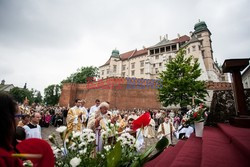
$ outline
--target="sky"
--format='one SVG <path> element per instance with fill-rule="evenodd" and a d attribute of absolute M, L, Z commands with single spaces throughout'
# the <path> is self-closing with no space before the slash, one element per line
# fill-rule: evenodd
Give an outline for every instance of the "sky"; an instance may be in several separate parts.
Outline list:
<path fill-rule="evenodd" d="M 86 66 L 94 66 L 98 67 L 106 62 L 109 58 L 113 49 L 117 49 L 122 53 L 135 49 L 140 49 L 154 45 L 159 42 L 161 36 L 168 34 L 169 39 L 177 38 L 177 34 L 184 35 L 189 35 L 189 31 L 194 31 L 194 25 L 200 20 L 205 21 L 212 34 L 212 45 L 214 53 L 214 57 L 221 65 L 225 59 L 240 58 L 250 58 L 250 9 L 250 0 L 135 0 L 0 0 L 0 80 L 4 79 L 6 84 L 14 84 L 14 86 L 23 87 L 26 82 L 27 87 L 42 91 L 49 85 L 53 84 L 57 84 L 81 67 Z"/>

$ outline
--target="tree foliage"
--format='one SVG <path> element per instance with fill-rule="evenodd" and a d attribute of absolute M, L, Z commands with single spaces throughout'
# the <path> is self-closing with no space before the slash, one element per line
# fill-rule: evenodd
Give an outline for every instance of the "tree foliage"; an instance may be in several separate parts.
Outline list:
<path fill-rule="evenodd" d="M 171 60 L 170 62 L 165 65 L 166 66 L 166 70 L 161 72 L 160 74 L 160 78 L 162 81 L 162 86 L 159 90 L 159 99 L 162 103 L 166 107 L 170 105 L 178 105 L 178 104 L 182 107 L 184 107 L 188 105 L 192 105 L 192 97 L 194 97 L 196 102 L 197 101 L 205 101 L 205 96 L 206 98 L 207 93 L 204 81 L 201 81 L 197 80 L 201 74 L 201 70 L 199 67 L 198 59 L 193 59 L 193 57 L 192 56 L 187 58 L 185 58 L 185 52 L 184 50 L 180 50 L 177 54 L 175 59 Z"/>
<path fill-rule="evenodd" d="M 29 90 L 24 88 L 15 87 L 11 89 L 9 93 L 13 96 L 16 101 L 20 103 L 23 103 L 25 98 L 27 97 L 27 100 L 28 98 L 30 104 L 32 104 L 35 100 L 35 90 L 33 89 Z"/>
<path fill-rule="evenodd" d="M 41 104 L 43 101 L 42 96 L 40 91 L 38 91 L 35 96 L 34 98 L 34 102 L 37 103 Z"/>
<path fill-rule="evenodd" d="M 50 85 L 44 89 L 44 100 L 45 104 L 50 105 L 54 105 L 58 104 L 61 91 L 61 89 L 59 85 L 57 84 L 53 84 L 55 85 Z"/>
<path fill-rule="evenodd" d="M 60 83 L 87 83 L 88 79 L 89 78 L 93 77 L 97 77 L 98 68 L 96 67 L 91 66 L 87 67 L 82 67 L 78 69 L 77 68 L 77 72 L 72 74 L 68 77 L 66 77 L 68 78 L 64 80 Z"/>

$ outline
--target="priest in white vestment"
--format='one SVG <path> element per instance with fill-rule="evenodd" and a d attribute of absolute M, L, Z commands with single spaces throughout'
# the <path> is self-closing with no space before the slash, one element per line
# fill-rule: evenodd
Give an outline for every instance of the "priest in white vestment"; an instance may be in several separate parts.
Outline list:
<path fill-rule="evenodd" d="M 162 124 L 160 124 L 160 125 L 157 132 L 158 132 L 158 137 L 160 137 L 160 138 L 164 136 L 169 140 L 169 144 L 172 144 L 172 136 L 175 131 L 175 129 L 173 125 L 170 121 L 170 118 L 168 117 L 167 116 Z"/>
<path fill-rule="evenodd" d="M 144 128 L 144 136 L 148 138 L 154 138 L 155 136 L 155 123 L 154 119 L 151 118 L 149 125 Z"/>

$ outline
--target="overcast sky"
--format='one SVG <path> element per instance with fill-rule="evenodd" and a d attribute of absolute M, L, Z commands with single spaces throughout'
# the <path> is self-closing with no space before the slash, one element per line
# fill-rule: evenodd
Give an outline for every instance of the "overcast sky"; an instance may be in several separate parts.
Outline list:
<path fill-rule="evenodd" d="M 181 35 L 189 35 L 189 31 L 193 31 L 194 24 L 200 20 L 205 21 L 212 34 L 212 42 L 215 59 L 222 64 L 226 58 L 250 58 L 250 0 L 0 0 L 0 80 L 4 79 L 6 83 L 21 87 L 27 82 L 28 88 L 34 88 L 42 92 L 49 84 L 57 84 L 79 68 L 83 66 L 99 66 L 105 63 L 109 58 L 113 49 L 117 48 L 121 53 L 136 49 L 142 49 L 143 46 L 149 47 L 159 42 L 159 36 L 168 34 L 169 39 L 177 38 L 177 32 Z"/>

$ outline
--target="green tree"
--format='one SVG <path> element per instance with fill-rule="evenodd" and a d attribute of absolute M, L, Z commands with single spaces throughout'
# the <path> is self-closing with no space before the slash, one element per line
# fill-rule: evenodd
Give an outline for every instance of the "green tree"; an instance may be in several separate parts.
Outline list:
<path fill-rule="evenodd" d="M 192 97 L 194 97 L 196 102 L 206 101 L 205 100 L 207 93 L 204 81 L 197 81 L 198 77 L 201 76 L 201 70 L 199 67 L 198 59 L 193 59 L 192 55 L 191 57 L 185 58 L 185 50 L 180 50 L 177 54 L 175 59 L 171 60 L 170 62 L 166 64 L 166 70 L 160 73 L 160 78 L 162 82 L 162 87 L 159 88 L 159 99 L 162 104 L 166 107 L 173 104 L 178 106 L 178 103 L 181 107 L 185 107 L 188 105 L 192 105 Z"/>
<path fill-rule="evenodd" d="M 60 86 L 56 84 L 57 85 L 50 85 L 44 89 L 44 100 L 45 104 L 50 105 L 54 105 L 58 104 L 61 90 Z"/>
<path fill-rule="evenodd" d="M 66 77 L 68 78 L 64 80 L 60 83 L 87 83 L 89 77 L 90 78 L 97 77 L 98 68 L 96 67 L 90 66 L 88 67 L 82 67 L 78 69 L 77 68 L 77 72 L 72 74 L 68 77 Z"/>
<path fill-rule="evenodd" d="M 23 103 L 24 99 L 27 97 L 29 101 L 30 104 L 34 102 L 34 97 L 33 90 L 30 91 L 30 90 L 22 88 L 15 87 L 10 90 L 10 94 L 12 95 L 17 102 L 22 103 Z"/>
<path fill-rule="evenodd" d="M 36 103 L 40 103 L 38 104 L 42 103 L 42 96 L 40 91 L 37 91 L 35 98 L 34 96 L 34 102 Z"/>

